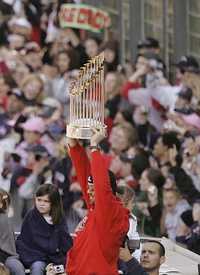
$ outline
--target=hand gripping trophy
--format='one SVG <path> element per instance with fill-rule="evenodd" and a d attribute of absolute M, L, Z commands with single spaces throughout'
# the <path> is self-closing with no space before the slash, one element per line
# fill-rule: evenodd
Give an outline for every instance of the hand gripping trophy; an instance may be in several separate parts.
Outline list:
<path fill-rule="evenodd" d="M 67 137 L 78 139 L 90 139 L 93 134 L 93 130 L 91 129 L 96 129 L 100 130 L 105 128 L 104 119 L 104 103 L 105 99 L 104 78 L 104 53 L 102 53 L 97 56 L 93 58 L 80 69 L 79 74 L 77 80 L 73 82 L 70 88 L 70 114 L 69 123 L 67 126 L 67 131 L 66 133 Z"/>

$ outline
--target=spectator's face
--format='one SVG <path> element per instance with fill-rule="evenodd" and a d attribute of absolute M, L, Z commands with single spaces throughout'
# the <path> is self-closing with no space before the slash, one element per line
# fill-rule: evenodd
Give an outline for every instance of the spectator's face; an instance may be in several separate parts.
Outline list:
<path fill-rule="evenodd" d="M 22 26 L 17 25 L 13 25 L 12 30 L 11 29 L 12 33 L 13 33 L 21 35 L 25 37 L 25 38 L 29 38 L 31 34 L 31 28 L 29 28 Z"/>
<path fill-rule="evenodd" d="M 175 104 L 175 108 L 180 110 L 188 106 L 189 104 L 189 102 L 183 98 L 179 96 L 178 96 Z"/>
<path fill-rule="evenodd" d="M 148 66 L 149 63 L 147 59 L 145 57 L 141 56 L 137 59 L 136 68 L 136 70 L 138 70 L 144 67 L 148 67 L 149 65 Z"/>
<path fill-rule="evenodd" d="M 8 98 L 7 105 L 7 110 L 9 113 L 13 113 L 14 114 L 18 112 L 22 111 L 22 110 L 24 106 L 23 102 L 14 95 L 10 95 Z"/>
<path fill-rule="evenodd" d="M 134 112 L 133 118 L 135 123 L 138 125 L 143 125 L 147 123 L 148 119 L 147 115 L 147 111 L 144 108 L 140 106 L 141 107 L 136 107 L 135 111 Z"/>
<path fill-rule="evenodd" d="M 193 219 L 195 222 L 200 222 L 200 203 L 194 203 L 192 211 Z"/>
<path fill-rule="evenodd" d="M 58 69 L 60 73 L 65 73 L 68 69 L 69 71 L 70 60 L 69 56 L 65 53 L 60 53 L 62 54 L 59 54 L 56 62 L 57 62 Z"/>
<path fill-rule="evenodd" d="M 29 68 L 28 67 L 24 65 L 19 65 L 21 66 L 17 66 L 13 72 L 13 77 L 16 82 L 17 82 L 18 86 L 22 85 L 21 84 L 21 82 L 24 78 L 29 72 Z"/>
<path fill-rule="evenodd" d="M 32 167 L 35 163 L 36 162 L 34 153 L 33 152 L 29 152 L 28 157 L 28 158 L 27 162 L 30 167 Z"/>
<path fill-rule="evenodd" d="M 28 53 L 25 57 L 25 63 L 30 66 L 33 70 L 38 70 L 42 67 L 42 63 L 41 56 L 39 52 L 32 52 Z"/>
<path fill-rule="evenodd" d="M 105 91 L 109 99 L 109 94 L 113 92 L 116 86 L 116 81 L 117 79 L 115 74 L 113 73 L 107 73 L 105 80 Z"/>
<path fill-rule="evenodd" d="M 98 45 L 96 41 L 92 39 L 87 39 L 85 43 L 85 46 L 86 54 L 91 58 L 95 57 L 98 53 Z"/>
<path fill-rule="evenodd" d="M 163 144 L 162 139 L 163 138 L 159 138 L 156 143 L 153 150 L 153 153 L 156 158 L 161 159 L 166 151 L 167 149 L 165 145 Z"/>
<path fill-rule="evenodd" d="M 144 171 L 143 172 L 139 181 L 140 186 L 140 190 L 143 191 L 148 191 L 148 187 L 149 188 L 151 184 L 149 180 L 148 179 L 147 174 L 148 176 L 148 171 L 146 170 Z"/>
<path fill-rule="evenodd" d="M 120 161 L 121 163 L 120 168 L 121 166 L 120 173 L 120 174 L 122 177 L 126 177 L 131 175 L 131 163 L 128 162 Z"/>
<path fill-rule="evenodd" d="M 165 208 L 168 211 L 166 212 L 170 212 L 173 211 L 176 206 L 176 205 L 178 201 L 177 195 L 176 192 L 172 191 L 165 191 L 163 194 L 163 204 Z"/>
<path fill-rule="evenodd" d="M 119 127 L 114 127 L 111 132 L 109 140 L 111 145 L 112 149 L 117 152 L 121 152 L 123 151 L 127 148 L 128 144 L 128 142 L 125 134 L 123 130 Z"/>
<path fill-rule="evenodd" d="M 31 100 L 36 99 L 39 94 L 40 94 L 42 87 L 42 86 L 41 82 L 36 79 L 33 79 L 27 83 L 23 88 L 24 96 L 27 98 L 25 99 Z"/>
<path fill-rule="evenodd" d="M 14 49 L 19 49 L 23 47 L 25 42 L 25 40 L 23 36 L 19 36 L 15 39 L 13 39 L 9 42 L 9 46 L 12 51 L 12 49 L 16 50 Z"/>
<path fill-rule="evenodd" d="M 24 139 L 28 144 L 32 144 L 38 141 L 40 137 L 40 134 L 36 132 L 30 131 L 25 130 L 24 133 Z"/>
<path fill-rule="evenodd" d="M 176 68 L 176 80 L 181 82 L 183 78 L 184 74 L 180 72 L 182 71 L 178 68 Z"/>
<path fill-rule="evenodd" d="M 114 50 L 110 49 L 109 50 L 108 48 L 104 50 L 105 60 L 106 62 L 111 63 L 114 61 L 115 57 L 116 54 L 115 54 Z"/>
<path fill-rule="evenodd" d="M 159 249 L 160 249 L 158 244 L 154 243 L 150 243 L 146 242 L 148 243 L 144 243 L 142 247 L 141 262 L 142 267 L 148 272 L 151 272 L 155 270 L 159 270 L 160 265 L 163 263 L 165 258 L 160 256 L 160 254 Z"/>
<path fill-rule="evenodd" d="M 35 205 L 38 211 L 43 215 L 48 215 L 50 213 L 51 207 L 51 203 L 50 203 L 48 195 L 43 195 L 45 196 L 40 196 L 35 198 Z"/>

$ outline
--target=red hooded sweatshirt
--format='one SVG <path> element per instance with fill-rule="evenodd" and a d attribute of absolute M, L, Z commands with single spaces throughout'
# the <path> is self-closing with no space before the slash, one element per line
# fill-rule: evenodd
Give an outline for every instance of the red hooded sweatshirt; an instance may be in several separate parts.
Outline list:
<path fill-rule="evenodd" d="M 108 172 L 103 157 L 99 151 L 95 151 L 91 153 L 91 164 L 89 161 L 84 149 L 78 145 L 76 147 L 70 148 L 70 155 L 76 170 L 77 176 L 82 188 L 87 206 L 89 210 L 86 222 L 83 230 L 78 232 L 74 240 L 73 246 L 68 253 L 67 260 L 67 266 L 66 270 L 68 275 L 118 275 L 117 264 L 119 254 L 119 249 L 129 228 L 129 211 L 125 208 L 123 206 L 120 200 L 112 194 Z M 88 175 L 92 175 L 94 183 L 95 199 L 95 206 L 91 206 L 87 192 L 88 181 Z"/>

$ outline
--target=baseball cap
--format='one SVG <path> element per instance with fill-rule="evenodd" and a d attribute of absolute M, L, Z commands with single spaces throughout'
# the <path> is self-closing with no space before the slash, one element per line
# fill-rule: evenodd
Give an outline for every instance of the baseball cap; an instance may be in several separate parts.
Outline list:
<path fill-rule="evenodd" d="M 45 146 L 44 146 L 40 144 L 35 144 L 37 145 L 32 145 L 27 148 L 27 151 L 30 152 L 34 153 L 35 155 L 39 155 L 43 157 L 48 157 L 49 155 L 49 153 Z"/>
<path fill-rule="evenodd" d="M 26 122 L 21 124 L 21 127 L 25 130 L 35 132 L 42 133 L 40 134 L 44 133 L 46 126 L 45 128 L 45 124 L 42 118 L 40 117 L 31 117 L 33 118 L 29 118 Z"/>
<path fill-rule="evenodd" d="M 179 93 L 178 92 L 178 96 L 186 100 L 190 101 L 192 99 L 193 93 L 191 88 L 187 87 L 183 87 Z"/>
<path fill-rule="evenodd" d="M 195 58 L 196 57 L 190 56 L 183 56 L 181 57 L 179 62 L 174 64 L 177 67 L 185 71 L 190 72 L 199 73 L 200 71 L 199 63 L 198 62 Z"/>
<path fill-rule="evenodd" d="M 29 21 L 24 17 L 18 17 L 20 18 L 14 17 L 16 18 L 12 18 L 9 22 L 10 27 L 12 27 L 14 25 L 21 26 L 19 27 L 24 27 L 29 29 L 33 28 L 32 27 Z"/>
<path fill-rule="evenodd" d="M 147 39 L 141 40 L 139 41 L 137 45 L 138 50 L 139 49 L 144 48 L 160 48 L 159 41 L 157 39 L 150 37 L 145 38 Z"/>

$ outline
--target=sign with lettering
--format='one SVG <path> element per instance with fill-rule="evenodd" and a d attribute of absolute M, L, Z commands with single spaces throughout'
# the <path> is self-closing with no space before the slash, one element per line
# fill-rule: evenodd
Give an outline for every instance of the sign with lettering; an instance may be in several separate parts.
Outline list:
<path fill-rule="evenodd" d="M 88 30 L 94 32 L 100 32 L 101 30 L 106 28 L 110 26 L 111 22 L 110 17 L 107 12 L 92 6 L 82 4 L 78 5 L 74 4 L 63 4 L 61 7 L 59 14 L 59 18 L 60 26 L 64 28 L 68 27 Z"/>

